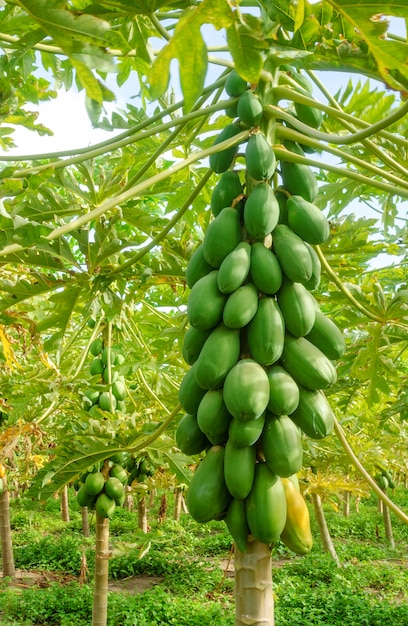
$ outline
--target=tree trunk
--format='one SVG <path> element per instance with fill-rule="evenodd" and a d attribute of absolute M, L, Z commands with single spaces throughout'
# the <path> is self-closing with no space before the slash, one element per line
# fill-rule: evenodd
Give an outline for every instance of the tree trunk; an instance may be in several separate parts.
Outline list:
<path fill-rule="evenodd" d="M 2 571 L 4 579 L 5 577 L 15 578 L 15 567 L 12 540 L 10 520 L 9 492 L 8 492 L 6 476 L 2 478 L 4 488 L 1 496 L 0 497 L 0 530 L 2 553 Z"/>
<path fill-rule="evenodd" d="M 181 489 L 177 487 L 174 492 L 174 508 L 173 519 L 176 521 L 180 521 L 182 506 L 183 493 Z"/>
<path fill-rule="evenodd" d="M 272 567 L 271 548 L 266 544 L 249 539 L 247 553 L 240 552 L 235 544 L 235 594 L 236 616 L 235 626 L 274 626 L 274 602 L 272 586 Z"/>
<path fill-rule="evenodd" d="M 391 548 L 394 549 L 395 547 L 395 543 L 394 539 L 390 513 L 389 507 L 384 503 L 383 503 L 383 517 L 385 533 L 387 539 L 389 543 Z M 383 488 L 384 493 L 387 491 Z"/>
<path fill-rule="evenodd" d="M 95 564 L 94 587 L 93 599 L 92 620 L 92 626 L 106 626 L 107 622 L 108 583 L 109 563 L 109 519 L 100 517 L 96 512 L 96 529 L 95 552 Z"/>
<path fill-rule="evenodd" d="M 138 528 L 142 530 L 145 533 L 149 532 L 148 531 L 147 510 L 146 503 L 146 499 L 147 498 L 143 497 L 138 501 Z"/>
<path fill-rule="evenodd" d="M 379 498 L 378 497 L 377 506 L 377 510 L 379 513 L 383 513 L 383 501 Z"/>
<path fill-rule="evenodd" d="M 327 523 L 319 494 L 313 492 L 311 495 L 315 513 L 321 537 L 323 548 L 325 551 L 329 552 L 332 557 L 336 563 L 340 566 L 340 561 L 334 547 L 328 528 Z"/>
<path fill-rule="evenodd" d="M 85 537 L 89 537 L 90 535 L 89 520 L 89 514 L 88 507 L 81 507 L 82 528 L 82 533 Z"/>
<path fill-rule="evenodd" d="M 350 514 L 350 492 L 348 491 L 343 491 L 343 516 L 347 518 Z"/>
<path fill-rule="evenodd" d="M 164 493 L 161 498 L 160 509 L 159 507 L 158 518 L 158 523 L 161 524 L 166 520 L 167 512 L 167 498 L 165 493 Z"/>
<path fill-rule="evenodd" d="M 65 485 L 61 493 L 61 511 L 62 521 L 66 522 L 70 522 L 69 508 L 68 493 L 68 489 L 67 485 Z"/>

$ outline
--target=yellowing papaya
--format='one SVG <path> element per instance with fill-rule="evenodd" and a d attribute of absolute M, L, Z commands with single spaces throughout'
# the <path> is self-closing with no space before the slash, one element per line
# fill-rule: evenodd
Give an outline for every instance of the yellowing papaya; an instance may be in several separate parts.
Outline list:
<path fill-rule="evenodd" d="M 193 477 L 187 492 L 186 503 L 189 512 L 195 521 L 200 523 L 204 523 L 214 519 L 222 519 L 226 514 L 232 498 L 226 486 L 224 476 L 224 447 L 220 446 L 213 446 L 209 450 L 196 469 Z"/>
<path fill-rule="evenodd" d="M 233 498 L 244 500 L 249 494 L 252 487 L 255 471 L 256 450 L 254 446 L 240 447 L 236 447 L 229 438 L 225 446 L 224 465 L 224 475 L 226 484 L 229 491 Z"/>
<path fill-rule="evenodd" d="M 258 289 L 260 291 L 267 295 L 273 295 L 278 291 L 282 283 L 282 271 L 278 260 L 274 253 L 262 243 L 256 241 L 251 248 L 251 258 L 250 273 L 252 280 Z"/>
<path fill-rule="evenodd" d="M 204 248 L 202 243 L 196 249 L 192 255 L 188 263 L 185 274 L 187 286 L 192 288 L 195 283 L 201 278 L 209 274 L 209 273 L 215 269 L 204 259 Z"/>
<path fill-rule="evenodd" d="M 305 555 L 312 549 L 313 541 L 310 525 L 310 518 L 307 505 L 303 497 L 297 489 L 290 478 L 283 478 L 282 482 L 285 494 L 287 509 L 286 523 L 282 532 L 280 538 L 287 548 L 296 554 L 301 555 Z"/>
<path fill-rule="evenodd" d="M 242 240 L 240 216 L 238 211 L 230 207 L 226 207 L 210 222 L 205 235 L 203 245 L 203 257 L 212 267 L 219 268 L 222 262 L 229 253 L 233 251 Z"/>
<path fill-rule="evenodd" d="M 223 393 L 221 389 L 209 390 L 202 399 L 198 408 L 197 415 L 197 422 L 199 427 L 213 445 L 221 444 L 227 442 L 229 426 L 232 418 L 225 405 L 223 398 Z"/>
<path fill-rule="evenodd" d="M 206 435 L 201 430 L 198 425 L 196 415 L 185 414 L 181 419 L 177 426 L 175 436 L 177 445 L 183 454 L 190 455 L 198 454 L 211 445 Z"/>
<path fill-rule="evenodd" d="M 221 263 L 217 279 L 219 289 L 223 293 L 228 294 L 233 292 L 241 286 L 247 277 L 250 269 L 251 261 L 251 247 L 249 243 L 245 241 L 242 241 L 225 258 Z"/>
<path fill-rule="evenodd" d="M 257 133 L 249 137 L 245 153 L 246 166 L 248 174 L 255 180 L 260 181 L 271 179 L 276 167 L 276 157 L 271 147 L 262 133 Z"/>
<path fill-rule="evenodd" d="M 288 224 L 293 231 L 305 241 L 311 244 L 318 245 L 326 242 L 330 234 L 330 227 L 326 218 L 320 209 L 314 204 L 297 195 L 293 195 L 287 200 L 288 220 Z"/>
<path fill-rule="evenodd" d="M 290 417 L 306 435 L 313 439 L 321 439 L 331 434 L 334 426 L 334 416 L 329 403 L 324 393 L 320 390 L 314 391 L 301 388 L 299 402 L 298 406 Z"/>
<path fill-rule="evenodd" d="M 331 360 L 339 359 L 344 353 L 346 346 L 343 334 L 334 322 L 320 311 L 316 311 L 314 324 L 311 330 L 306 336 L 307 339 L 318 348 Z"/>
<path fill-rule="evenodd" d="M 266 463 L 256 463 L 255 474 L 252 490 L 246 500 L 246 510 L 247 520 L 251 533 L 256 540 L 268 544 L 275 542 L 281 534 L 284 528 L 286 520 L 287 508 L 285 494 L 281 478 L 272 472 Z"/>
<path fill-rule="evenodd" d="M 218 270 L 214 270 L 207 275 L 202 277 L 195 283 L 190 292 L 187 304 L 187 317 L 191 326 L 201 330 L 206 330 L 215 326 L 221 321 L 225 302 L 227 297 L 219 291 L 217 282 Z"/>
<path fill-rule="evenodd" d="M 224 307 L 223 314 L 223 323 L 229 328 L 234 329 L 238 329 L 242 328 L 248 324 L 257 312 L 258 304 L 258 291 L 253 283 L 247 283 L 229 295 Z"/>
<path fill-rule="evenodd" d="M 273 244 L 273 248 L 284 273 L 290 281 L 303 283 L 308 281 L 312 275 L 312 259 L 308 248 L 303 240 L 297 235 L 286 224 L 278 224 L 273 231 L 272 236 Z"/>
<path fill-rule="evenodd" d="M 267 296 L 259 299 L 257 311 L 250 323 L 248 327 L 247 339 L 249 351 L 253 359 L 262 365 L 272 365 L 281 357 L 284 345 L 285 331 L 283 316 L 275 299 Z"/>
<path fill-rule="evenodd" d="M 228 410 L 232 415 L 236 419 L 243 422 L 255 419 L 260 416 L 265 410 L 269 400 L 269 383 L 267 375 L 265 371 L 261 365 L 252 359 L 242 359 L 236 363 L 226 376 L 223 389 L 224 400 Z"/>
<path fill-rule="evenodd" d="M 240 339 L 239 330 L 235 330 L 227 327 L 221 322 L 210 334 L 202 348 L 198 358 L 195 364 L 195 374 L 198 384 L 204 389 L 212 389 L 221 386 L 228 372 L 237 361 L 240 354 Z"/>
<path fill-rule="evenodd" d="M 261 182 L 257 184 L 249 195 L 244 206 L 244 225 L 249 236 L 262 241 L 274 228 L 278 222 L 279 214 L 279 204 L 269 183 L 265 182 Z"/>
<path fill-rule="evenodd" d="M 261 439 L 261 446 L 266 462 L 273 473 L 281 477 L 288 477 L 300 470 L 302 466 L 303 457 L 303 453 L 301 433 L 297 425 L 286 415 L 277 416 L 267 413 L 265 424 Z"/>
<path fill-rule="evenodd" d="M 222 175 L 213 190 L 211 197 L 211 202 L 210 204 L 213 215 L 216 216 L 220 213 L 222 209 L 233 206 L 233 201 L 242 194 L 243 190 L 238 173 L 234 171 L 225 171 Z"/>
<path fill-rule="evenodd" d="M 244 500 L 233 499 L 230 504 L 225 518 L 225 522 L 230 533 L 240 551 L 244 553 L 247 551 L 249 528 L 246 517 L 246 508 Z"/>
<path fill-rule="evenodd" d="M 229 427 L 229 438 L 236 447 L 244 447 L 251 446 L 256 443 L 261 436 L 265 421 L 265 412 L 257 418 L 243 422 L 233 418 Z"/>
<path fill-rule="evenodd" d="M 315 301 L 311 294 L 301 283 L 284 280 L 280 289 L 277 294 L 277 302 L 282 313 L 287 331 L 296 337 L 304 336 L 311 331 L 315 320 Z"/>
<path fill-rule="evenodd" d="M 282 356 L 282 363 L 285 368 L 299 385 L 311 390 L 323 389 L 335 383 L 337 379 L 336 369 L 328 358 L 317 348 L 313 344 L 303 337 L 296 338 L 290 335 L 286 335 Z"/>
<path fill-rule="evenodd" d="M 268 406 L 269 411 L 276 415 L 290 415 L 297 408 L 299 401 L 299 387 L 287 371 L 282 367 L 276 364 L 267 369 L 267 374 L 270 386 L 270 396 Z"/>

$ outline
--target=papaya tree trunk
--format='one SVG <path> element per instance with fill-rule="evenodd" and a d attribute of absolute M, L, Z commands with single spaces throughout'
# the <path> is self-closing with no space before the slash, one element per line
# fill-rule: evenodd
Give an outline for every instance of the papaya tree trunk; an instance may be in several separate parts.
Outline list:
<path fill-rule="evenodd" d="M 383 513 L 383 501 L 379 498 L 378 497 L 377 504 L 377 510 L 379 513 Z"/>
<path fill-rule="evenodd" d="M 4 475 L 3 480 L 3 492 L 0 497 L 0 527 L 2 563 L 2 567 L 3 577 L 15 578 L 15 568 L 10 519 L 10 506 L 9 502 L 10 500 L 6 477 Z"/>
<path fill-rule="evenodd" d="M 271 547 L 250 538 L 247 552 L 243 553 L 235 546 L 235 595 L 236 617 L 235 626 L 274 626 L 274 602 L 272 586 L 272 566 Z"/>
<path fill-rule="evenodd" d="M 142 530 L 145 533 L 149 532 L 148 531 L 148 527 L 147 512 L 146 499 L 147 498 L 143 497 L 138 501 L 138 528 Z"/>
<path fill-rule="evenodd" d="M 177 487 L 174 492 L 174 508 L 173 519 L 176 521 L 180 521 L 182 505 L 182 500 L 183 496 L 182 491 L 179 487 Z"/>
<path fill-rule="evenodd" d="M 85 537 L 89 537 L 90 535 L 89 520 L 89 512 L 88 507 L 81 507 L 82 532 L 82 533 Z"/>
<path fill-rule="evenodd" d="M 343 491 L 343 516 L 347 518 L 348 517 L 350 516 L 350 492 L 348 491 Z"/>
<path fill-rule="evenodd" d="M 67 485 L 65 485 L 62 490 L 61 495 L 61 513 L 62 521 L 66 522 L 70 522 L 69 508 L 68 493 L 68 489 Z"/>
<path fill-rule="evenodd" d="M 167 497 L 165 493 L 164 493 L 161 498 L 159 510 L 158 515 L 158 523 L 161 524 L 166 520 L 167 514 Z"/>
<path fill-rule="evenodd" d="M 384 523 L 385 535 L 389 543 L 391 548 L 394 549 L 395 547 L 395 541 L 394 541 L 392 525 L 389 507 L 384 503 L 382 503 L 382 509 L 383 519 Z M 382 489 L 385 494 L 386 490 Z"/>
<path fill-rule="evenodd" d="M 324 513 L 320 496 L 316 493 L 312 493 L 311 495 L 315 513 L 316 518 L 318 525 L 323 547 L 325 551 L 329 552 L 335 562 L 340 566 L 340 561 L 337 554 L 332 541 L 329 531 Z"/>
<path fill-rule="evenodd" d="M 106 626 L 107 622 L 108 583 L 109 563 L 109 519 L 103 518 L 96 513 L 96 528 L 95 551 L 95 564 L 94 587 L 93 598 L 92 621 L 92 626 Z"/>

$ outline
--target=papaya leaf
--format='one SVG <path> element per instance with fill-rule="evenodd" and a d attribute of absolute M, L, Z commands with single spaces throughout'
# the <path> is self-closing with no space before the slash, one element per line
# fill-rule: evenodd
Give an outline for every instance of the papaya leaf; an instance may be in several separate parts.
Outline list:
<path fill-rule="evenodd" d="M 15 284 L 8 281 L 0 281 L 0 293 L 3 292 L 0 304 L 0 311 L 3 312 L 21 302 L 32 297 L 45 294 L 61 287 L 65 283 L 60 279 L 41 276 L 40 274 L 36 273 L 31 275 L 31 282 L 25 279 L 21 279 Z"/>
<path fill-rule="evenodd" d="M 258 39 L 254 38 L 249 30 L 239 22 L 235 22 L 227 28 L 227 39 L 229 48 L 235 64 L 235 67 L 240 76 L 250 83 L 257 84 L 263 67 L 263 56 L 259 49 L 259 43 Z"/>

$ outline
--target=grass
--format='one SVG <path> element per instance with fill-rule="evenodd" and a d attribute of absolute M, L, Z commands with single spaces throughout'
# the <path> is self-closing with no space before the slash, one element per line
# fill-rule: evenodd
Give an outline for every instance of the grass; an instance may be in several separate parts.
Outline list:
<path fill-rule="evenodd" d="M 360 504 L 360 514 L 352 512 L 348 519 L 330 509 L 326 510 L 327 521 L 343 567 L 338 568 L 327 554 L 322 551 L 314 520 L 312 520 L 315 542 L 312 552 L 305 557 L 294 557 L 280 544 L 274 550 L 274 584 L 276 623 L 280 626 L 382 626 L 387 620 L 395 626 L 408 624 L 408 564 L 405 560 L 408 546 L 408 527 L 392 516 L 396 547 L 393 551 L 385 540 L 381 516 L 374 497 Z M 110 564 L 110 578 L 117 581 L 137 575 L 160 577 L 160 583 L 140 594 L 109 592 L 108 626 L 201 626 L 208 623 L 217 626 L 232 626 L 234 622 L 233 580 L 225 575 L 218 562 L 229 557 L 231 541 L 223 523 L 197 524 L 185 514 L 179 523 L 171 519 L 171 509 L 168 518 L 161 526 L 155 522 L 156 510 L 154 506 L 149 520 L 153 530 L 146 536 L 137 529 L 136 513 L 119 509 L 111 523 L 111 540 L 113 555 Z M 0 585 L 0 626 L 84 626 L 91 623 L 94 534 L 94 521 L 91 517 L 91 538 L 82 537 L 80 515 L 73 498 L 71 502 L 71 523 L 61 522 L 58 502 L 51 500 L 44 506 L 22 499 L 12 502 L 12 526 L 16 568 L 61 573 L 79 578 L 82 554 L 86 556 L 90 585 L 66 579 L 63 585 L 55 582 L 44 588 L 17 589 L 3 581 Z M 397 489 L 394 498 L 403 508 L 408 509 L 408 494 L 402 489 Z"/>

